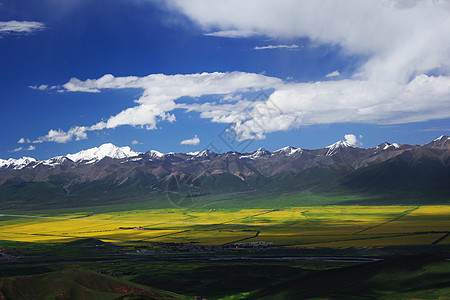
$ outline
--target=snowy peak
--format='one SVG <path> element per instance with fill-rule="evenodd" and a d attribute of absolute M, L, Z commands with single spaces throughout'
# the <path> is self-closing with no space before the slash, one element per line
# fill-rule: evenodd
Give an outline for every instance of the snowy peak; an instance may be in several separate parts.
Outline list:
<path fill-rule="evenodd" d="M 24 157 L 17 159 L 11 158 L 7 160 L 0 159 L 0 168 L 8 168 L 12 167 L 13 169 L 18 170 L 22 169 L 31 164 L 37 162 L 37 160 L 33 158 L 29 157 Z"/>
<path fill-rule="evenodd" d="M 259 148 L 258 150 L 249 153 L 249 154 L 241 156 L 241 158 L 247 158 L 254 159 L 269 155 L 271 155 L 271 152 L 263 148 Z"/>
<path fill-rule="evenodd" d="M 283 154 L 289 156 L 293 155 L 297 153 L 302 153 L 303 151 L 303 149 L 299 148 L 295 148 L 291 146 L 287 146 L 287 147 L 282 148 L 275 151 L 274 150 L 274 154 L 278 153 Z"/>
<path fill-rule="evenodd" d="M 85 161 L 89 163 L 95 162 L 100 160 L 106 157 L 117 159 L 139 156 L 139 153 L 132 150 L 129 146 L 122 147 L 118 147 L 110 143 L 107 143 L 100 146 L 101 147 L 96 147 L 78 152 L 73 154 L 68 154 L 66 157 L 75 162 L 80 162 Z"/>
<path fill-rule="evenodd" d="M 39 164 L 40 164 L 48 166 L 52 166 L 61 165 L 67 162 L 68 162 L 72 161 L 65 156 L 57 156 L 40 162 Z"/>
<path fill-rule="evenodd" d="M 151 158 L 160 158 L 164 156 L 164 154 L 158 151 L 154 150 L 149 150 L 151 151 L 147 151 L 146 154 L 148 156 Z"/>
<path fill-rule="evenodd" d="M 350 143 L 346 141 L 341 140 L 331 145 L 324 147 L 327 148 L 331 149 L 342 148 L 347 148 L 351 147 L 355 148 L 356 147 L 355 145 Z"/>
<path fill-rule="evenodd" d="M 440 142 L 450 140 L 450 136 L 442 135 L 441 136 L 434 140 L 434 142 Z"/>
<path fill-rule="evenodd" d="M 341 140 L 324 148 L 328 149 L 326 156 L 332 156 L 336 154 L 339 150 L 344 149 L 352 148 L 356 148 L 356 146 L 346 141 Z"/>
<path fill-rule="evenodd" d="M 252 155 L 255 157 L 260 157 L 265 155 L 269 155 L 272 153 L 267 150 L 263 148 L 259 148 L 258 150 L 254 151 Z"/>
<path fill-rule="evenodd" d="M 400 144 L 396 143 L 382 142 L 384 143 L 382 143 L 376 147 L 376 150 L 393 150 L 398 149 L 402 146 Z"/>
<path fill-rule="evenodd" d="M 214 156 L 218 155 L 214 152 L 208 149 L 202 151 L 201 152 L 199 151 L 189 153 L 189 155 L 191 155 L 197 157 L 207 157 Z"/>
<path fill-rule="evenodd" d="M 428 148 L 448 149 L 450 149 L 450 137 L 445 135 L 440 136 L 440 137 L 425 145 L 424 146 Z"/>

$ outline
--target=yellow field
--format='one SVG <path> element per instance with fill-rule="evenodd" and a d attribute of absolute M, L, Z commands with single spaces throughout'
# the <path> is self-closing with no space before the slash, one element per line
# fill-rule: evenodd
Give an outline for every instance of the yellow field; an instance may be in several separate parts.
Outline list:
<path fill-rule="evenodd" d="M 446 237 L 450 230 L 450 206 L 326 206 L 322 207 L 297 207 L 280 210 L 247 209 L 237 210 L 193 210 L 185 209 L 141 210 L 89 215 L 88 214 L 49 216 L 0 215 L 0 240 L 31 242 L 64 242 L 84 238 L 96 238 L 107 242 L 124 243 L 146 243 L 150 242 L 183 243 L 191 242 L 200 244 L 211 245 L 258 242 L 269 242 L 275 245 L 313 247 L 383 246 L 392 245 L 425 245 L 434 243 L 445 244 L 450 243 L 450 237 Z"/>

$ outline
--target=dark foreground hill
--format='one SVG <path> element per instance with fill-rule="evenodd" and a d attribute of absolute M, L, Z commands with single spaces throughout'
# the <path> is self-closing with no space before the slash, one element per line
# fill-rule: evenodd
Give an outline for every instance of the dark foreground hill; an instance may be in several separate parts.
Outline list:
<path fill-rule="evenodd" d="M 120 148 L 110 144 L 68 155 L 40 161 L 30 158 L 0 160 L 0 205 L 4 208 L 30 207 L 44 203 L 59 206 L 98 205 L 123 201 L 152 201 L 166 195 L 177 195 L 182 201 L 200 197 L 237 193 L 241 195 L 251 193 L 257 197 L 269 193 L 295 193 L 302 192 L 363 195 L 372 197 L 381 204 L 398 203 L 448 203 L 450 191 L 450 137 L 443 136 L 423 146 L 415 146 L 385 142 L 374 148 L 360 148 L 342 141 L 321 149 L 311 150 L 287 147 L 272 152 L 262 149 L 247 153 L 232 152 L 217 154 L 207 149 L 201 152 L 162 154 L 154 150 L 143 153 L 135 153 L 127 147 Z"/>
<path fill-rule="evenodd" d="M 450 261 L 430 256 L 410 256 L 388 259 L 381 261 L 354 266 L 318 272 L 297 279 L 289 280 L 283 283 L 263 289 L 250 295 L 248 299 L 353 299 L 447 299 L 450 294 Z"/>
<path fill-rule="evenodd" d="M 37 275 L 8 277 L 0 278 L 0 298 L 5 299 L 108 299 L 186 299 L 188 298 L 176 294 L 147 287 L 113 278 L 108 276 L 85 270 L 77 269 L 66 270 L 47 273 Z"/>

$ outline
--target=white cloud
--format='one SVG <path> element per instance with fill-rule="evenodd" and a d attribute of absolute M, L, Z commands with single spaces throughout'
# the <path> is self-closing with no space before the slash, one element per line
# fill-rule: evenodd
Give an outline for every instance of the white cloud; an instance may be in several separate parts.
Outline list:
<path fill-rule="evenodd" d="M 86 138 L 89 131 L 127 125 L 156 129 L 158 123 L 165 120 L 171 122 L 177 120 L 172 112 L 177 108 L 200 112 L 200 116 L 213 122 L 232 124 L 240 139 L 254 138 L 263 139 L 267 133 L 295 128 L 304 125 L 353 122 L 379 124 L 393 124 L 424 121 L 450 117 L 450 38 L 450 3 L 446 1 L 413 1 L 406 5 L 404 1 L 328 1 L 313 0 L 301 1 L 291 0 L 279 1 L 241 0 L 215 1 L 212 5 L 210 0 L 173 0 L 168 5 L 173 9 L 180 11 L 202 27 L 208 36 L 242 38 L 260 35 L 279 39 L 306 38 L 316 45 L 339 45 L 342 55 L 356 54 L 366 58 L 355 72 L 352 79 L 304 83 L 284 82 L 280 79 L 257 74 L 240 72 L 175 75 L 154 74 L 144 77 L 115 77 L 109 74 L 97 79 L 80 80 L 73 78 L 63 86 L 64 91 L 98 93 L 105 89 L 139 88 L 144 92 L 135 105 L 91 126 L 73 126 L 68 132 L 53 130 L 33 142 L 53 141 L 62 142 Z M 274 89 L 267 101 L 250 102 L 241 98 L 242 91 Z M 202 104 L 186 101 L 181 104 L 180 96 L 197 97 L 213 94 L 224 95 L 218 104 L 208 100 Z M 291 47 L 297 45 L 269 45 L 254 48 L 259 50 Z M 325 77 L 338 77 L 341 73 L 336 70 Z M 373 18 L 373 11 L 377 11 L 377 18 Z"/>
<path fill-rule="evenodd" d="M 221 104 L 223 102 L 234 102 L 242 100 L 242 95 L 240 94 L 235 94 L 237 95 L 231 94 L 227 94 L 229 95 L 226 95 L 220 99 Z"/>
<path fill-rule="evenodd" d="M 331 77 L 335 77 L 340 76 L 340 72 L 336 70 L 326 75 L 327 78 Z"/>
<path fill-rule="evenodd" d="M 286 83 L 278 88 L 272 93 L 267 101 L 250 102 L 240 101 L 236 103 L 222 104 L 207 103 L 201 104 L 191 104 L 188 109 L 200 112 L 202 118 L 207 118 L 216 123 L 235 123 L 234 128 L 241 138 L 264 138 L 266 133 L 289 130 L 304 125 L 324 124 L 353 122 L 358 123 L 385 124 L 397 124 L 413 122 L 417 122 L 450 117 L 450 77 L 441 76 L 435 77 L 424 75 L 420 75 L 407 84 L 388 84 L 384 82 L 348 80 L 316 82 L 312 83 Z"/>
<path fill-rule="evenodd" d="M 219 31 L 206 33 L 203 35 L 208 36 L 220 37 L 233 38 L 243 38 L 253 36 L 258 34 L 258 33 L 254 31 L 242 30 L 222 30 L 224 31 Z"/>
<path fill-rule="evenodd" d="M 105 89 L 137 88 L 144 90 L 135 105 L 91 126 L 74 126 L 67 131 L 52 130 L 32 143 L 51 141 L 60 143 L 87 138 L 87 132 L 126 125 L 157 129 L 159 121 L 176 121 L 173 111 L 178 108 L 199 112 L 201 117 L 209 119 L 213 122 L 232 124 L 240 139 L 263 139 L 267 133 L 292 129 L 304 125 L 355 122 L 355 123 L 394 124 L 424 121 L 450 117 L 450 17 L 450 2 L 437 0 L 411 1 L 406 6 L 404 1 L 296 0 L 273 1 L 251 0 L 246 1 L 234 0 L 221 1 L 201 0 L 173 0 L 168 5 L 184 14 L 199 25 L 208 36 L 240 38 L 256 36 L 265 36 L 282 40 L 304 38 L 317 45 L 333 45 L 341 48 L 341 55 L 355 54 L 365 58 L 351 79 L 303 83 L 289 82 L 259 74 L 239 72 L 174 75 L 154 74 L 144 77 L 115 77 L 109 74 L 97 79 L 80 80 L 75 77 L 61 87 L 65 91 L 98 93 Z M 242 92 L 274 89 L 268 100 L 252 102 L 242 99 Z M 187 100 L 182 103 L 180 97 L 198 97 L 211 94 L 224 95 L 219 103 L 205 100 L 202 104 Z M 288 45 L 268 45 L 259 48 L 270 49 Z M 325 77 L 336 77 L 341 74 L 336 70 Z M 36 88 L 49 89 L 45 84 Z"/>
<path fill-rule="evenodd" d="M 50 130 L 47 135 L 39 137 L 37 140 L 33 141 L 33 143 L 51 142 L 62 143 L 66 143 L 73 140 L 75 138 L 78 142 L 78 140 L 87 139 L 87 135 L 86 131 L 90 130 L 89 129 L 88 127 L 80 126 L 76 126 L 71 128 L 66 132 L 60 129 L 56 130 Z"/>
<path fill-rule="evenodd" d="M 17 143 L 22 144 L 27 143 L 31 143 L 31 140 L 27 138 L 26 140 L 24 137 L 23 137 L 19 139 Z"/>
<path fill-rule="evenodd" d="M 27 151 L 32 151 L 36 149 L 35 146 L 31 145 L 30 146 L 26 148 L 20 147 L 14 149 L 9 152 L 12 152 Z"/>
<path fill-rule="evenodd" d="M 130 143 L 133 145 L 141 144 L 140 143 L 140 142 L 136 140 L 134 140 Z"/>
<path fill-rule="evenodd" d="M 50 87 L 47 85 L 43 84 L 39 86 L 29 86 L 29 88 L 37 90 L 43 91 L 51 89 L 55 89 L 57 87 L 55 86 Z"/>
<path fill-rule="evenodd" d="M 189 139 L 183 140 L 179 143 L 182 145 L 198 145 L 200 142 L 200 140 L 196 134 L 192 139 Z"/>
<path fill-rule="evenodd" d="M 299 47 L 298 45 L 294 44 L 290 45 L 274 45 L 260 46 L 256 46 L 255 45 L 254 50 L 258 50 L 275 49 L 298 49 Z"/>
<path fill-rule="evenodd" d="M 351 145 L 352 145 L 356 146 L 357 144 L 357 139 L 355 135 L 353 134 L 345 134 L 344 139 L 345 137 L 345 141 Z"/>
<path fill-rule="evenodd" d="M 170 75 L 156 74 L 143 77 L 117 77 L 106 75 L 96 80 L 81 81 L 72 79 L 69 85 L 64 85 L 71 91 L 83 91 L 100 90 L 106 88 L 122 88 L 139 87 L 144 90 L 136 105 L 91 126 L 74 126 L 67 132 L 60 130 L 50 130 L 47 135 L 39 138 L 35 142 L 51 141 L 60 143 L 87 138 L 87 132 L 125 125 L 137 126 L 149 129 L 157 129 L 158 122 L 165 120 L 171 122 L 175 121 L 175 116 L 171 113 L 175 108 L 199 112 L 201 118 L 206 118 L 216 123 L 231 123 L 240 140 L 247 139 L 264 139 L 267 133 L 289 130 L 304 125 L 343 123 L 349 122 L 379 124 L 395 124 L 424 121 L 450 117 L 450 77 L 419 75 L 407 83 L 396 83 L 381 81 L 348 79 L 344 80 L 303 83 L 284 82 L 280 79 L 257 74 L 234 72 L 232 73 L 208 73 L 185 75 Z M 257 90 L 270 87 L 274 89 L 268 100 L 253 101 L 243 100 L 242 93 L 251 90 Z M 224 94 L 219 103 L 210 101 L 199 103 L 193 100 L 180 102 L 179 98 L 183 96 L 196 97 L 210 94 Z"/>
<path fill-rule="evenodd" d="M 17 21 L 13 20 L 13 21 L 0 22 L 0 37 L 2 34 L 23 33 L 31 33 L 35 31 L 44 29 L 45 25 L 44 24 L 40 22 L 26 21 Z"/>
<path fill-rule="evenodd" d="M 85 81 L 73 78 L 67 83 L 63 85 L 66 91 L 75 92 L 92 92 L 97 93 L 104 89 L 140 88 L 144 90 L 140 98 L 135 101 L 138 105 L 128 108 L 109 118 L 105 121 L 101 121 L 91 126 L 74 126 L 67 132 L 60 130 L 50 130 L 47 135 L 38 138 L 35 143 L 47 141 L 60 143 L 64 143 L 74 140 L 79 140 L 87 138 L 87 132 L 126 125 L 137 126 L 151 130 L 157 129 L 157 123 L 163 121 L 174 122 L 177 118 L 169 112 L 177 108 L 185 108 L 190 105 L 176 103 L 175 100 L 183 96 L 196 97 L 212 94 L 232 94 L 240 92 L 255 91 L 267 88 L 273 88 L 283 84 L 282 79 L 252 73 L 238 72 L 221 73 L 216 71 L 215 73 L 202 73 L 182 75 L 174 75 L 154 74 L 144 77 L 131 76 L 127 77 L 115 77 L 109 74 L 105 75 L 98 79 L 89 79 Z"/>
<path fill-rule="evenodd" d="M 339 45 L 345 54 L 358 54 L 369 58 L 359 69 L 363 79 L 369 79 L 393 81 L 404 83 L 416 75 L 437 69 L 449 71 L 450 65 L 450 20 L 450 2 L 441 0 L 410 1 L 406 6 L 404 1 L 387 1 L 313 0 L 299 1 L 295 0 L 271 1 L 250 0 L 246 1 L 234 0 L 223 1 L 197 0 L 172 0 L 169 6 L 187 16 L 207 32 L 215 30 L 214 36 L 231 37 L 245 37 L 260 35 L 278 39 L 307 38 L 315 44 Z M 376 11 L 376 18 L 372 17 Z"/>

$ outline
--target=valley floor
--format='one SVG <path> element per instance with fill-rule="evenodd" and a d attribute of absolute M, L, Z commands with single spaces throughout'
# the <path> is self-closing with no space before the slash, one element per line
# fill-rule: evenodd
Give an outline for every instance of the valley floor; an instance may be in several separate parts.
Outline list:
<path fill-rule="evenodd" d="M 0 215 L 0 296 L 6 299 L 25 299 L 35 295 L 53 299 L 59 294 L 78 299 L 129 299 L 122 296 L 132 294 L 141 299 L 179 299 L 196 296 L 211 299 L 292 299 L 301 298 L 362 299 L 371 298 L 404 299 L 417 298 L 426 299 L 445 298 L 450 292 L 450 206 L 335 206 L 286 207 L 281 209 L 142 209 L 109 212 L 75 211 L 71 213 L 23 213 L 11 211 Z M 52 289 L 58 278 L 64 282 L 64 288 Z"/>

